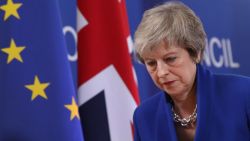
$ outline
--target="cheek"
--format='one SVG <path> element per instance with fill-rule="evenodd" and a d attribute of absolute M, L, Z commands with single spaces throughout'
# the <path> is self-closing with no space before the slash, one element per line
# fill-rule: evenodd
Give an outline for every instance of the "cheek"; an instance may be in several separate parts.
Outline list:
<path fill-rule="evenodd" d="M 149 73 L 149 74 L 152 80 L 155 82 L 157 81 L 157 77 L 154 73 L 150 72 Z"/>
<path fill-rule="evenodd" d="M 180 78 L 181 78 L 181 82 L 184 84 L 188 85 L 192 84 L 195 78 L 195 74 L 196 70 L 195 68 L 188 68 L 190 69 L 183 70 L 180 75 L 181 75 Z"/>
<path fill-rule="evenodd" d="M 148 72 L 151 78 L 155 84 L 156 86 L 160 87 L 159 80 L 156 74 L 157 73 L 152 72 Z"/>
<path fill-rule="evenodd" d="M 174 77 L 178 79 L 181 84 L 188 84 L 190 81 L 193 74 L 190 72 L 193 72 L 189 70 L 184 68 L 179 68 L 177 69 L 176 69 L 172 71 L 172 75 L 174 75 Z"/>
<path fill-rule="evenodd" d="M 155 81 L 156 77 L 156 76 L 155 73 L 156 75 L 155 71 L 150 70 L 147 66 L 146 69 L 152 80 Z"/>

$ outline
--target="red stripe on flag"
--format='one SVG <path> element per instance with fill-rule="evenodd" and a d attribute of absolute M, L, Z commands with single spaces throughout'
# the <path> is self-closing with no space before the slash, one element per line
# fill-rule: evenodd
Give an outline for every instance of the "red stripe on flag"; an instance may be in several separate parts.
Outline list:
<path fill-rule="evenodd" d="M 137 89 L 133 75 L 131 59 L 129 54 L 126 40 L 129 34 L 129 30 L 127 19 L 126 9 L 124 1 L 120 3 L 116 0 L 78 0 L 78 6 L 81 12 L 84 16 L 88 22 L 88 25 L 78 32 L 78 50 L 79 58 L 78 62 L 79 74 L 79 86 L 85 82 L 90 79 L 103 69 L 112 64 L 114 65 L 122 79 L 125 83 L 132 94 L 132 95 L 138 105 L 139 101 Z"/>

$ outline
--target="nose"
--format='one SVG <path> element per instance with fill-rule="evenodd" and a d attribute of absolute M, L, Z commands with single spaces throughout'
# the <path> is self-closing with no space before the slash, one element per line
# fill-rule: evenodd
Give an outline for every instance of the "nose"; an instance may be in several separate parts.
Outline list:
<path fill-rule="evenodd" d="M 169 67 L 165 62 L 159 61 L 157 64 L 157 74 L 159 78 L 163 77 L 169 74 Z"/>

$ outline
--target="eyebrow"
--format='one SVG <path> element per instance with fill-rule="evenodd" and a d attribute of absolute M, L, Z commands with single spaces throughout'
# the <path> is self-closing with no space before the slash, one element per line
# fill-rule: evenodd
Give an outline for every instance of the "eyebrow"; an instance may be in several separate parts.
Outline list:
<path fill-rule="evenodd" d="M 163 58 L 166 57 L 170 56 L 171 55 L 179 53 L 176 51 L 170 51 L 170 52 L 165 54 L 164 56 L 163 54 Z M 147 57 L 145 58 L 143 59 L 145 60 L 154 60 L 151 58 Z"/>
<path fill-rule="evenodd" d="M 173 54 L 177 54 L 179 52 L 175 51 L 172 51 L 168 53 L 163 56 L 168 56 Z"/>
<path fill-rule="evenodd" d="M 174 55 L 178 53 L 177 51 L 172 51 L 168 53 L 167 52 L 164 56 L 163 54 L 163 58 L 167 57 L 171 55 Z"/>

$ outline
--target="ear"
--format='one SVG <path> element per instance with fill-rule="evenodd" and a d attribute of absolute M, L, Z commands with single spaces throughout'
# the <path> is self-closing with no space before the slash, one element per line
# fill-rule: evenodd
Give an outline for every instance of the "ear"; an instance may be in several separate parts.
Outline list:
<path fill-rule="evenodd" d="M 197 57 L 192 57 L 193 63 L 196 64 L 200 63 L 201 59 L 201 53 L 199 51 L 197 54 Z"/>
<path fill-rule="evenodd" d="M 196 63 L 200 63 L 201 59 L 201 52 L 199 51 L 196 59 L 195 60 Z"/>

